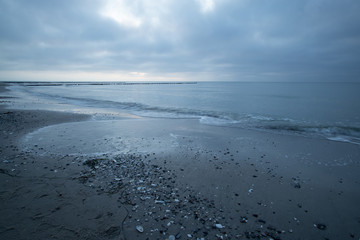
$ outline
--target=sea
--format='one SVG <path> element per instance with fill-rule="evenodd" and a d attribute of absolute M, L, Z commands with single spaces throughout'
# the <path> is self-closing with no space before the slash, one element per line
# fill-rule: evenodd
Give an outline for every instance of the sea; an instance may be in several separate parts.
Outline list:
<path fill-rule="evenodd" d="M 344 142 L 360 145 L 360 83 L 328 83 L 280 82 L 207 82 L 175 83 L 127 83 L 123 82 L 113 83 L 77 83 L 66 82 L 62 83 L 14 83 L 9 85 L 10 94 L 16 98 L 12 107 L 28 109 L 42 109 L 92 114 L 99 119 L 112 118 L 118 114 L 125 113 L 141 117 L 157 118 L 196 119 L 202 124 L 235 128 L 251 129 L 282 134 L 299 135 L 307 137 L 315 137 Z"/>

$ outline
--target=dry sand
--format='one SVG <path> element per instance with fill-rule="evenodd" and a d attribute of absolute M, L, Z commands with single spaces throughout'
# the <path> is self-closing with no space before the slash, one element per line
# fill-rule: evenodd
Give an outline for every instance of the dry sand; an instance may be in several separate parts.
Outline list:
<path fill-rule="evenodd" d="M 174 237 L 180 239 L 360 239 L 360 199 L 359 176 L 360 149 L 358 145 L 308 138 L 202 125 L 194 120 L 139 119 L 112 121 L 117 130 L 114 139 L 136 137 L 137 141 L 126 141 L 130 148 L 128 152 L 104 153 L 98 156 L 81 154 L 81 146 L 76 142 L 71 142 L 79 151 L 79 155 L 56 153 L 57 146 L 29 140 L 25 143 L 33 148 L 24 148 L 24 136 L 46 125 L 54 130 L 72 126 L 74 136 L 84 136 L 84 146 L 91 135 L 91 127 L 87 134 L 81 134 L 81 129 L 74 126 L 89 126 L 89 116 L 45 111 L 26 111 L 1 108 L 0 113 L 0 197 L 1 201 L 0 218 L 0 239 L 165 239 Z M 53 135 L 55 143 L 62 134 Z M 169 138 L 176 143 L 169 147 Z M 4 103 L 12 99 L 0 98 Z M 63 125 L 64 122 L 78 122 Z"/>

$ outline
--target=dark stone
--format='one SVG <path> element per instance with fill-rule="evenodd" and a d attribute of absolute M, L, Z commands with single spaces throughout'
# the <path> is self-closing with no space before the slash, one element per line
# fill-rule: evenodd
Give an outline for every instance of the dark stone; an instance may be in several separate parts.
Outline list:
<path fill-rule="evenodd" d="M 266 221 L 262 219 L 258 219 L 258 222 L 264 224 L 266 223 Z"/>
<path fill-rule="evenodd" d="M 88 159 L 90 160 L 86 160 L 83 164 L 88 166 L 92 168 L 95 168 L 96 165 L 98 165 L 99 161 L 98 159 Z"/>
<path fill-rule="evenodd" d="M 321 230 L 326 230 L 327 228 L 328 227 L 324 224 L 318 223 L 320 224 L 316 224 L 316 227 Z"/>

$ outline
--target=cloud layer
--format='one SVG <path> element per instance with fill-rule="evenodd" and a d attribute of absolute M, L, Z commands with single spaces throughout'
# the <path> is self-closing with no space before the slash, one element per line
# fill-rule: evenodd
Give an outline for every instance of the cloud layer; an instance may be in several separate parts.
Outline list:
<path fill-rule="evenodd" d="M 48 78 L 57 73 L 62 72 L 64 80 L 75 72 L 93 73 L 101 79 L 101 72 L 104 78 L 118 74 L 119 80 L 164 80 L 168 79 L 197 80 L 273 81 L 360 81 L 360 2 L 356 0 L 307 0 L 299 1 L 277 0 L 273 1 L 253 0 L 161 0 L 157 1 L 145 0 L 79 0 L 75 1 L 65 0 L 0 0 L 0 70 L 0 80 L 26 80 L 26 72 L 31 79 L 31 73 L 47 73 Z"/>

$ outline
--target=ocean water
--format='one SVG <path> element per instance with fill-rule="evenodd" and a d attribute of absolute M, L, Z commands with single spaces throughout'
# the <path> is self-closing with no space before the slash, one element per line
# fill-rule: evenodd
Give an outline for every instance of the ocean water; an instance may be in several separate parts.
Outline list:
<path fill-rule="evenodd" d="M 101 85 L 83 84 L 79 85 L 67 83 L 59 84 L 15 84 L 9 87 L 13 95 L 17 96 L 22 99 L 15 107 L 56 110 L 89 113 L 127 113 L 144 117 L 163 118 L 185 118 L 198 119 L 200 123 L 210 125 L 261 130 L 282 134 L 291 134 L 324 138 L 332 140 L 360 144 L 360 84 L 356 83 L 256 83 L 214 82 L 201 82 L 192 84 L 105 84 Z M 103 119 L 108 115 L 102 115 Z"/>

